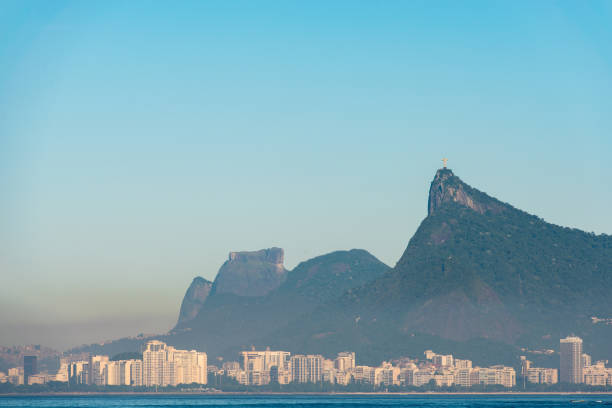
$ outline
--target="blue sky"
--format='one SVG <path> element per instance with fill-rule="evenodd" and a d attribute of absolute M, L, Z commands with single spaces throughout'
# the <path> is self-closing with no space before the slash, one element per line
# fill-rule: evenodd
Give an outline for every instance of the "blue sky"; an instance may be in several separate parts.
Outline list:
<path fill-rule="evenodd" d="M 185 289 L 196 274 L 212 280 L 229 251 L 283 246 L 288 266 L 336 249 L 363 248 L 393 266 L 426 213 L 428 187 L 442 157 L 449 157 L 449 167 L 467 183 L 548 221 L 599 233 L 611 233 L 612 171 L 612 3 L 604 1 L 466 1 L 345 1 L 265 1 L 129 2 L 3 1 L 0 7 L 0 185 L 4 193 L 0 205 L 0 265 L 3 283 L 0 288 L 0 344 L 43 343 L 61 347 L 143 332 L 164 332 L 174 324 Z"/>

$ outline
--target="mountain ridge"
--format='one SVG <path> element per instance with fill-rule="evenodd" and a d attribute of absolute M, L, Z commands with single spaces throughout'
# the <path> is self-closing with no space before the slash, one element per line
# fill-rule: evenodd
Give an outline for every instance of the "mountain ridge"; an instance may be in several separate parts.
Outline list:
<path fill-rule="evenodd" d="M 390 268 L 365 250 L 354 249 L 347 251 L 336 251 L 304 261 L 288 272 L 284 281 L 274 290 L 263 296 L 239 296 L 233 293 L 211 293 L 197 316 L 189 322 L 177 326 L 174 331 L 174 338 L 181 344 L 193 346 L 197 345 L 208 350 L 227 355 L 235 352 L 239 349 L 251 346 L 267 334 L 311 311 L 317 306 L 334 298 L 347 289 L 354 288 L 379 276 Z"/>
<path fill-rule="evenodd" d="M 512 364 L 522 349 L 556 349 L 559 338 L 574 333 L 582 337 L 596 359 L 612 354 L 612 326 L 592 323 L 591 316 L 612 317 L 612 236 L 595 234 L 551 224 L 466 184 L 448 168 L 437 171 L 430 185 L 427 216 L 423 219 L 395 266 L 391 269 L 364 250 L 338 251 L 305 261 L 286 273 L 277 287 L 260 296 L 240 296 L 236 293 L 210 292 L 196 317 L 187 323 L 182 323 L 164 339 L 179 346 L 199 347 L 213 355 L 235 358 L 237 350 L 253 345 L 276 347 L 293 352 L 331 354 L 348 349 L 357 352 L 361 361 L 373 363 L 405 355 L 418 356 L 427 348 L 460 355 L 481 364 L 501 363 Z"/>
<path fill-rule="evenodd" d="M 612 309 L 612 237 L 553 225 L 469 186 L 447 169 L 439 169 L 431 184 L 428 201 L 428 216 L 423 220 L 394 268 L 373 282 L 346 293 L 332 305 L 315 311 L 308 319 L 278 332 L 268 338 L 271 343 L 276 338 L 290 340 L 276 342 L 280 348 L 298 342 L 303 350 L 337 350 L 340 343 L 375 361 L 405 355 L 419 355 L 423 350 L 419 338 L 428 337 L 431 347 L 464 349 L 467 357 L 487 361 L 481 353 L 483 341 L 502 355 L 516 357 L 519 347 L 557 348 L 558 339 L 574 332 L 584 337 L 585 341 L 598 344 L 592 352 L 612 354 L 611 345 L 602 345 L 595 335 L 612 338 L 612 327 L 591 325 L 590 315 L 607 315 Z M 373 351 L 375 344 L 385 344 L 384 349 Z"/>

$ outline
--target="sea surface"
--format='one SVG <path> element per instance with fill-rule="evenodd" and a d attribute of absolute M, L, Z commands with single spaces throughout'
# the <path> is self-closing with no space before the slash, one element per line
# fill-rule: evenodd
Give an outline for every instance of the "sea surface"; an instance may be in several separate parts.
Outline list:
<path fill-rule="evenodd" d="M 132 407 L 136 408 L 151 407 L 159 408 L 192 407 L 225 407 L 280 408 L 286 407 L 297 408 L 334 408 L 347 407 L 352 408 L 387 407 L 392 408 L 401 407 L 454 408 L 472 407 L 477 408 L 545 408 L 552 407 L 583 408 L 608 407 L 612 406 L 612 395 L 573 395 L 348 395 L 200 395 L 103 395 L 37 396 L 0 396 L 0 408 L 21 408 L 25 407 L 54 408 L 65 408 L 84 407 L 88 408 L 109 407 Z"/>

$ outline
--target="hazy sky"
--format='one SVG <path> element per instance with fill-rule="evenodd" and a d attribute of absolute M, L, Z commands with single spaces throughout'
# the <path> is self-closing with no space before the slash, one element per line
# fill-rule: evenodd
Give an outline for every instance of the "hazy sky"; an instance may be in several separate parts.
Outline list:
<path fill-rule="evenodd" d="M 212 279 L 230 251 L 283 247 L 287 267 L 337 249 L 363 248 L 393 266 L 426 213 L 428 186 L 445 155 L 456 174 L 473 186 L 554 223 L 602 233 L 612 233 L 612 1 L 485 1 L 481 2 L 383 1 L 196 1 L 77 1 L 2 1 L 0 7 L 0 344 L 39 343 L 61 347 L 146 332 L 165 332 L 174 324 L 183 294 L 195 275 Z"/>

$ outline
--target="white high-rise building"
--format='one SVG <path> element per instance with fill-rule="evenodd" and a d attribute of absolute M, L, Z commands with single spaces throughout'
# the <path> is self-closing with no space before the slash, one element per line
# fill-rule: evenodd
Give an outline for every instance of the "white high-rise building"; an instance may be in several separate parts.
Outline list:
<path fill-rule="evenodd" d="M 120 385 L 137 386 L 142 385 L 142 360 L 121 360 L 119 361 L 110 361 L 106 366 L 105 379 L 106 377 L 106 385 Z"/>
<path fill-rule="evenodd" d="M 96 385 L 105 385 L 107 382 L 105 376 L 106 366 L 109 362 L 109 357 L 105 355 L 96 355 L 90 357 L 89 362 L 89 384 Z"/>
<path fill-rule="evenodd" d="M 591 356 L 589 354 L 583 353 L 581 357 L 581 362 L 583 369 L 587 367 L 591 366 L 592 362 Z"/>
<path fill-rule="evenodd" d="M 193 350 L 189 351 L 185 350 L 177 350 L 172 347 L 169 347 L 170 351 L 168 361 L 173 363 L 172 365 L 174 369 L 171 378 L 168 383 L 172 385 L 181 384 L 189 384 L 194 383 L 203 384 L 207 384 L 207 357 L 205 353 L 199 352 Z"/>
<path fill-rule="evenodd" d="M 582 383 L 583 379 L 582 370 L 583 366 L 582 357 L 582 345 L 583 343 L 581 338 L 573 336 L 574 337 L 567 337 L 560 340 L 560 381 L 566 383 Z"/>
<path fill-rule="evenodd" d="M 291 369 L 293 382 L 304 383 L 308 382 L 317 383 L 321 381 L 322 375 L 322 365 L 323 357 L 320 355 L 296 355 L 291 358 Z"/>
<path fill-rule="evenodd" d="M 472 368 L 470 367 L 468 368 L 459 368 L 455 369 L 454 374 L 454 383 L 460 386 L 464 387 L 468 387 L 472 386 L 471 380 L 471 376 Z"/>
<path fill-rule="evenodd" d="M 130 369 L 130 377 L 132 386 L 143 386 L 143 360 L 131 360 Z"/>
<path fill-rule="evenodd" d="M 153 386 L 158 385 L 162 386 L 194 383 L 203 384 L 207 383 L 207 354 L 193 350 L 178 350 L 160 341 L 154 340 L 147 343 L 146 349 L 143 353 L 142 378 L 142 384 L 146 386 Z"/>
<path fill-rule="evenodd" d="M 106 372 L 104 374 L 106 381 L 105 385 L 123 385 L 121 382 L 120 363 L 117 361 L 110 361 L 105 368 Z"/>
<path fill-rule="evenodd" d="M 89 361 L 75 361 L 67 365 L 68 375 L 68 380 L 70 384 L 89 384 Z M 9 373 L 10 376 L 10 370 Z"/>
<path fill-rule="evenodd" d="M 163 385 L 164 381 L 164 370 L 166 359 L 166 349 L 167 345 L 160 341 L 155 340 L 147 342 L 146 349 L 143 353 L 143 386 L 150 386 Z"/>
<path fill-rule="evenodd" d="M 290 375 L 289 364 L 290 366 L 290 353 L 283 351 L 271 351 L 267 349 L 264 351 L 242 351 L 240 354 L 243 364 L 243 368 L 246 373 L 247 384 L 252 385 L 264 385 L 269 383 L 273 378 L 274 382 L 286 383 Z M 274 367 L 274 369 L 271 377 L 271 372 Z"/>
<path fill-rule="evenodd" d="M 334 361 L 335 367 L 337 370 L 343 371 L 347 371 L 351 370 L 355 368 L 355 352 L 339 352 L 337 357 Z"/>

